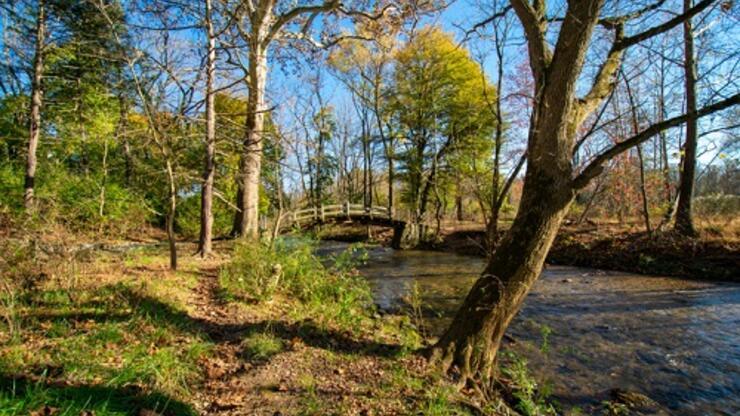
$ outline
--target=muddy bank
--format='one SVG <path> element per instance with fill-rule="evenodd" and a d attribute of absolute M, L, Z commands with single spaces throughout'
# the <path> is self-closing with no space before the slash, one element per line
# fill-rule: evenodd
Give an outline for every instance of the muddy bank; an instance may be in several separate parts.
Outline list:
<path fill-rule="evenodd" d="M 740 281 L 740 243 L 706 238 L 692 239 L 665 232 L 649 235 L 643 232 L 634 232 L 609 225 L 578 227 L 565 225 L 561 230 L 548 256 L 547 262 L 552 264 L 585 267 L 628 272 L 713 280 Z M 443 230 L 439 241 L 422 244 L 419 249 L 444 251 L 458 254 L 486 256 L 486 245 L 482 227 L 450 227 Z M 351 242 L 367 240 L 367 227 L 354 227 L 350 225 L 341 225 L 321 230 L 322 238 Z M 381 228 L 372 228 L 370 232 L 371 240 L 384 245 L 388 244 L 392 233 Z"/>

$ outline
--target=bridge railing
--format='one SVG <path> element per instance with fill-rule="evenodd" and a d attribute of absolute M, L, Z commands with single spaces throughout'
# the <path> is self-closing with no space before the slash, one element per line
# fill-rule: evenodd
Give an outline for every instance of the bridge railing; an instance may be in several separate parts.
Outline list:
<path fill-rule="evenodd" d="M 333 218 L 347 217 L 348 219 L 353 217 L 364 216 L 372 218 L 374 217 L 386 219 L 392 219 L 392 214 L 387 207 L 379 206 L 373 206 L 367 207 L 362 204 L 353 204 L 346 202 L 342 204 L 335 204 L 323 205 L 319 207 L 312 207 L 286 213 L 283 217 L 283 221 L 284 225 L 293 224 L 299 224 L 307 222 L 323 221 Z"/>

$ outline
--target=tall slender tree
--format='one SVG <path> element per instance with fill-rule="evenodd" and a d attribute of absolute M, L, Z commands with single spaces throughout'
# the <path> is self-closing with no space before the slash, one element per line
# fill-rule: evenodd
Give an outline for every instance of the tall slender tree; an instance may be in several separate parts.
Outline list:
<path fill-rule="evenodd" d="M 686 134 L 685 141 L 682 151 L 679 188 L 674 227 L 678 233 L 688 236 L 696 236 L 692 216 L 692 202 L 694 183 L 696 171 L 696 160 L 698 141 L 698 125 L 696 117 L 690 117 L 686 123 Z M 694 35 L 692 25 L 692 19 L 688 18 L 683 23 L 684 57 L 684 81 L 686 105 L 686 112 L 693 115 L 697 109 L 696 86 L 697 78 L 694 45 Z M 692 0 L 683 0 L 684 13 L 692 8 Z"/>
<path fill-rule="evenodd" d="M 212 210 L 215 169 L 215 137 L 216 133 L 215 124 L 215 102 L 214 81 L 216 69 L 216 35 L 214 30 L 212 0 L 204 0 L 205 6 L 204 25 L 206 34 L 207 46 L 206 69 L 205 113 L 206 121 L 205 144 L 205 156 L 202 187 L 201 192 L 201 213 L 199 246 L 198 251 L 203 258 L 212 252 L 212 240 L 213 214 Z"/>
<path fill-rule="evenodd" d="M 44 68 L 44 55 L 46 32 L 46 5 L 45 0 L 38 0 L 37 7 L 34 60 L 32 72 L 32 84 L 30 108 L 30 121 L 26 171 L 24 183 L 24 205 L 27 211 L 32 211 L 34 204 L 34 196 L 35 178 L 37 166 L 37 151 L 41 129 L 41 111 L 43 103 L 43 90 L 42 84 Z"/>
<path fill-rule="evenodd" d="M 320 42 L 312 38 L 310 33 L 313 23 L 320 17 L 326 17 L 330 12 L 336 16 L 346 16 L 363 19 L 379 19 L 385 15 L 390 6 L 382 7 L 376 16 L 348 7 L 336 0 L 329 0 L 319 3 L 294 6 L 292 2 L 272 0 L 259 0 L 254 2 L 243 2 L 233 14 L 236 28 L 247 50 L 247 71 L 248 101 L 246 123 L 246 135 L 244 139 L 238 179 L 237 208 L 233 225 L 232 234 L 256 239 L 258 232 L 259 197 L 260 170 L 261 170 L 265 114 L 269 111 L 266 105 L 265 95 L 269 68 L 268 57 L 271 47 L 276 40 L 296 40 L 308 42 L 312 47 L 325 48 L 336 44 L 349 36 L 341 34 L 338 30 L 325 36 L 329 40 Z M 325 20 L 322 27 L 325 32 L 331 30 L 331 25 Z"/>

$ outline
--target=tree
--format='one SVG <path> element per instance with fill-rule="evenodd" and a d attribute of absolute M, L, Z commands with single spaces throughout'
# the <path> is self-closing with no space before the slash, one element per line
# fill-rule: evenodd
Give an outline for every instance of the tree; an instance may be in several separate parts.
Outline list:
<path fill-rule="evenodd" d="M 698 140 L 698 125 L 696 117 L 690 117 L 686 123 L 686 134 L 681 161 L 680 179 L 674 229 L 679 233 L 688 236 L 695 236 L 696 232 L 692 221 L 692 201 L 695 175 Z M 684 57 L 684 82 L 686 102 L 686 112 L 690 114 L 695 113 L 697 108 L 696 87 L 697 79 L 694 46 L 694 34 L 692 28 L 692 19 L 688 18 L 683 23 Z M 684 13 L 691 9 L 692 0 L 683 0 Z"/>
<path fill-rule="evenodd" d="M 37 6 L 34 60 L 32 74 L 32 85 L 30 107 L 30 121 L 26 171 L 24 183 L 24 205 L 27 211 L 33 210 L 34 196 L 35 177 L 37 165 L 36 155 L 41 129 L 41 108 L 43 104 L 43 96 L 42 83 L 44 68 L 44 46 L 46 35 L 46 7 L 45 0 L 39 0 Z"/>
<path fill-rule="evenodd" d="M 491 257 L 482 275 L 474 284 L 447 330 L 429 352 L 431 360 L 446 370 L 455 368 L 463 379 L 489 386 L 494 374 L 496 356 L 504 333 L 542 270 L 545 259 L 561 223 L 577 193 L 602 172 L 604 163 L 664 130 L 681 124 L 693 117 L 701 117 L 740 103 L 740 93 L 699 109 L 694 113 L 677 116 L 649 126 L 627 139 L 608 147 L 592 159 L 580 172 L 575 170 L 572 162 L 578 131 L 586 117 L 598 109 L 613 90 L 625 50 L 632 46 L 675 27 L 712 4 L 712 0 L 706 0 L 665 22 L 633 35 L 625 35 L 626 23 L 659 7 L 661 2 L 618 16 L 602 16 L 604 0 L 582 0 L 564 5 L 564 17 L 548 18 L 546 1 L 511 0 L 510 4 L 521 22 L 527 41 L 530 67 L 534 78 L 534 107 L 530 122 L 527 154 L 528 162 L 519 209 L 512 225 Z M 597 24 L 611 31 L 613 39 L 608 53 L 586 94 L 578 98 L 575 88 L 583 69 L 585 57 Z M 553 49 L 547 39 L 548 21 L 561 22 Z"/>
<path fill-rule="evenodd" d="M 506 201 L 512 186 L 526 160 L 526 152 L 521 152 L 516 158 L 507 176 L 503 176 L 503 151 L 505 142 L 510 141 L 505 134 L 505 124 L 512 124 L 511 115 L 505 123 L 503 110 L 504 98 L 504 69 L 507 62 L 507 56 L 506 51 L 508 47 L 514 20 L 506 13 L 502 14 L 496 14 L 504 0 L 496 0 L 488 6 L 481 3 L 481 7 L 492 7 L 492 16 L 476 24 L 466 34 L 466 39 L 475 32 L 485 40 L 487 36 L 481 32 L 488 25 L 492 26 L 492 37 L 496 68 L 494 81 L 496 94 L 485 94 L 487 108 L 495 118 L 494 145 L 492 167 L 492 176 L 490 182 L 476 185 L 474 191 L 477 195 L 486 224 L 487 243 L 489 247 L 494 247 L 499 237 L 498 228 L 501 211 Z M 527 86 L 531 84 L 531 77 L 528 77 L 526 71 L 519 71 L 518 76 L 513 80 L 516 88 L 525 92 L 513 95 L 528 101 L 529 95 Z M 506 106 L 509 114 L 517 113 L 517 103 L 510 99 Z M 481 76 L 485 76 L 484 68 L 484 57 L 480 55 Z"/>
<path fill-rule="evenodd" d="M 178 262 L 176 241 L 175 220 L 177 213 L 179 186 L 177 170 L 179 159 L 183 152 L 183 139 L 192 134 L 192 124 L 188 122 L 187 112 L 193 107 L 194 89 L 200 77 L 185 79 L 189 74 L 185 62 L 193 58 L 187 55 L 189 48 L 173 49 L 170 31 L 194 14 L 185 6 L 164 2 L 153 8 L 144 7 L 140 12 L 151 17 L 151 21 L 160 26 L 153 28 L 140 28 L 138 44 L 124 42 L 125 29 L 116 22 L 114 13 L 120 9 L 104 0 L 98 0 L 94 4 L 101 16 L 107 21 L 117 49 L 119 59 L 127 69 L 141 110 L 136 116 L 150 143 L 153 143 L 160 157 L 157 161 L 166 178 L 163 206 L 165 210 L 164 220 L 170 254 L 170 268 L 176 271 Z"/>
<path fill-rule="evenodd" d="M 265 114 L 269 111 L 266 105 L 265 94 L 268 72 L 268 55 L 272 44 L 277 40 L 295 40 L 307 42 L 313 47 L 326 48 L 335 45 L 343 39 L 354 36 L 341 34 L 330 23 L 328 17 L 348 16 L 359 19 L 381 19 L 391 7 L 387 6 L 380 8 L 377 15 L 373 15 L 346 7 L 336 0 L 328 0 L 322 3 L 312 3 L 295 6 L 291 3 L 271 0 L 260 0 L 256 2 L 242 3 L 233 14 L 236 29 L 248 52 L 246 74 L 246 80 L 249 89 L 246 128 L 238 181 L 237 207 L 232 234 L 244 236 L 248 238 L 256 238 L 258 233 L 259 189 Z M 322 24 L 326 41 L 320 42 L 311 37 L 311 28 L 316 19 L 324 17 Z"/>
<path fill-rule="evenodd" d="M 490 152 L 490 135 L 495 123 L 491 112 L 475 110 L 485 105 L 485 96 L 495 94 L 493 87 L 480 74 L 478 66 L 471 58 L 466 50 L 458 47 L 450 35 L 433 26 L 422 29 L 397 53 L 395 67 L 395 81 L 392 87 L 394 119 L 401 138 L 401 152 L 397 155 L 405 184 L 404 198 L 412 211 L 414 225 L 422 226 L 430 199 L 441 185 L 446 170 L 454 168 L 455 164 L 468 162 Z M 424 238 L 421 232 L 413 238 Z"/>
<path fill-rule="evenodd" d="M 213 216 L 212 210 L 215 167 L 215 145 L 216 125 L 214 81 L 216 66 L 216 39 L 213 21 L 212 0 L 205 0 L 205 8 L 204 23 L 207 42 L 206 73 L 205 110 L 206 123 L 205 142 L 205 158 L 203 176 L 203 182 L 201 190 L 201 224 L 198 250 L 203 258 L 212 252 L 212 238 Z"/>
<path fill-rule="evenodd" d="M 398 37 L 402 21 L 392 24 L 370 20 L 360 22 L 355 32 L 374 40 L 370 42 L 359 40 L 347 40 L 333 50 L 329 58 L 329 63 L 342 83 L 350 90 L 363 130 L 361 135 L 364 167 L 363 177 L 365 204 L 369 206 L 372 202 L 372 138 L 376 137 L 382 145 L 387 167 L 387 206 L 390 213 L 394 211 L 395 154 L 397 143 L 391 122 L 392 111 L 389 103 L 392 99 L 393 91 L 391 82 L 393 59 L 399 44 Z"/>

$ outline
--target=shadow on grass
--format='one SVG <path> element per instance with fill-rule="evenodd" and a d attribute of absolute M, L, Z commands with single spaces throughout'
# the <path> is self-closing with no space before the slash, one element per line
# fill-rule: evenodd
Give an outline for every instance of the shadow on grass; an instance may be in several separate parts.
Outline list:
<path fill-rule="evenodd" d="M 102 300 L 97 298 L 81 303 L 61 303 L 39 299 L 34 299 L 31 303 L 33 307 L 30 313 L 26 314 L 23 318 L 39 321 L 67 321 L 76 322 L 93 321 L 98 324 L 124 322 L 137 317 L 146 319 L 156 326 L 168 327 L 193 334 L 204 336 L 208 334 L 198 329 L 199 323 L 185 312 L 171 305 L 122 285 L 111 285 L 98 289 L 100 294 L 108 297 Z"/>
<path fill-rule="evenodd" d="M 141 293 L 124 286 L 104 287 L 105 293 L 115 293 L 115 300 L 101 303 L 100 300 L 94 300 L 57 312 L 30 313 L 27 317 L 42 321 L 70 320 L 75 321 L 93 321 L 97 323 L 126 321 L 138 315 L 150 321 L 156 326 L 173 328 L 179 331 L 191 334 L 207 341 L 237 343 L 249 335 L 268 332 L 288 342 L 299 338 L 305 345 L 340 352 L 388 357 L 396 356 L 402 349 L 397 345 L 380 343 L 370 340 L 357 338 L 347 331 L 339 331 L 332 329 L 322 328 L 310 319 L 292 323 L 279 320 L 267 320 L 255 323 L 234 324 L 192 317 L 186 312 L 150 296 Z M 95 312 L 89 312 L 89 308 L 94 308 Z"/>
<path fill-rule="evenodd" d="M 15 377 L 0 373 L 0 415 L 24 415 L 39 411 L 44 414 L 44 407 L 55 409 L 53 413 L 58 416 L 87 414 L 102 415 L 140 415 L 144 409 L 166 416 L 195 415 L 198 414 L 188 405 L 173 398 L 157 392 L 147 393 L 136 387 L 126 387 L 116 388 L 103 385 L 78 385 L 40 380 L 31 380 L 24 377 Z"/>
<path fill-rule="evenodd" d="M 289 323 L 282 321 L 269 320 L 251 324 L 219 327 L 220 332 L 236 334 L 240 340 L 256 333 L 269 333 L 286 341 L 291 342 L 298 340 L 303 343 L 312 347 L 344 353 L 383 357 L 395 357 L 403 351 L 400 345 L 380 343 L 372 340 L 358 339 L 347 332 L 342 332 L 320 327 L 310 320 L 306 320 L 294 323 Z"/>

